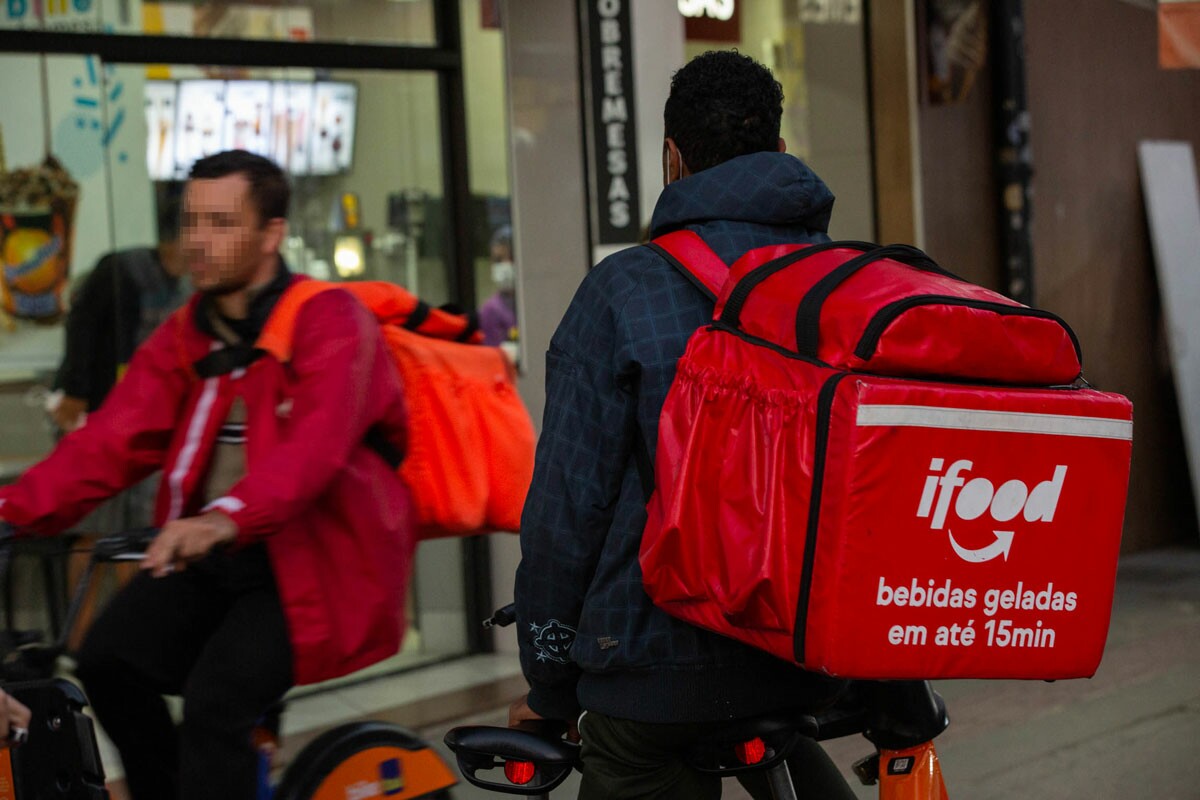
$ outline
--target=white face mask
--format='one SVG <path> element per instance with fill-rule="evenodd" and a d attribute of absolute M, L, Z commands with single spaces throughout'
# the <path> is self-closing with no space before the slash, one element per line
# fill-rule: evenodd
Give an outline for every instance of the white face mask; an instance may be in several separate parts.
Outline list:
<path fill-rule="evenodd" d="M 515 284 L 515 268 L 512 261 L 500 261 L 491 263 L 491 279 L 498 289 L 505 290 L 509 290 L 513 288 Z"/>

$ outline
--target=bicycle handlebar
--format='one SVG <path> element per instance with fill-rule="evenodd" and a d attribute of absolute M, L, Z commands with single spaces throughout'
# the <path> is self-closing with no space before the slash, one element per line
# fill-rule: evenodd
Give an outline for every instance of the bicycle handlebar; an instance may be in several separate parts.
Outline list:
<path fill-rule="evenodd" d="M 52 674 L 56 658 L 66 650 L 68 640 L 86 600 L 96 565 L 100 563 L 143 559 L 148 545 L 158 533 L 158 529 L 145 528 L 97 538 L 90 548 L 77 548 L 74 552 L 90 552 L 88 563 L 71 596 L 66 613 L 55 641 L 43 644 L 42 634 L 38 634 L 32 641 L 16 643 L 5 641 L 0 648 L 0 677 L 22 680 L 48 676 Z M 0 582 L 9 580 L 14 541 L 18 538 L 16 527 L 0 520 Z"/>
<path fill-rule="evenodd" d="M 91 548 L 93 559 L 100 561 L 141 560 L 145 555 L 145 551 L 160 530 L 156 528 L 145 528 L 103 537 L 97 540 Z"/>

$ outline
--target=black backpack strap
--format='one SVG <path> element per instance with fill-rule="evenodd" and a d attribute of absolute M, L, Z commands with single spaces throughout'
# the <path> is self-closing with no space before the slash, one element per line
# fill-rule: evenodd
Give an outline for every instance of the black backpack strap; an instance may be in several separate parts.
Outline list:
<path fill-rule="evenodd" d="M 404 459 L 404 452 L 387 438 L 378 426 L 374 426 L 368 430 L 364 440 L 365 444 L 379 455 L 393 470 L 398 469 Z"/>
<path fill-rule="evenodd" d="M 246 344 L 236 344 L 215 350 L 193 363 L 192 367 L 195 373 L 199 378 L 204 379 L 229 374 L 238 369 L 245 369 L 264 355 L 264 350 Z"/>

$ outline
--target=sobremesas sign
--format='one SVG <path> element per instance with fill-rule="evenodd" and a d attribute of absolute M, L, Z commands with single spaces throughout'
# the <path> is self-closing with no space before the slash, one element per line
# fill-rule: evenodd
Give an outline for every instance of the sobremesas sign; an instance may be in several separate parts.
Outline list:
<path fill-rule="evenodd" d="M 590 103 L 590 148 L 594 217 L 598 245 L 638 242 L 640 218 L 637 141 L 629 0 L 583 0 L 586 11 L 584 38 L 588 51 Z"/>

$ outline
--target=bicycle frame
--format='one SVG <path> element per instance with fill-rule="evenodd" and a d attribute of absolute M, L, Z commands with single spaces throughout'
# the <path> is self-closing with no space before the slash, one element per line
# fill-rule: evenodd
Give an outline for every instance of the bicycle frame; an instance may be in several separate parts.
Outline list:
<path fill-rule="evenodd" d="M 900 750 L 884 749 L 880 751 L 878 764 L 879 800 L 949 800 L 933 741 L 929 741 L 916 746 Z"/>
<path fill-rule="evenodd" d="M 345 800 L 356 789 L 362 797 L 386 796 L 391 800 L 413 800 L 442 797 L 458 780 L 425 741 L 400 726 L 374 721 L 346 723 L 324 733 L 301 750 L 274 784 L 270 779 L 272 757 L 277 750 L 280 709 L 267 715 L 253 735 L 260 759 L 258 800 Z M 79 688 L 64 681 L 37 681 L 12 686 L 14 694 L 28 703 L 38 719 L 59 720 L 62 735 L 41 734 L 41 726 L 31 726 L 31 746 L 24 745 L 17 751 L 0 751 L 0 800 L 11 796 L 3 792 L 6 766 L 10 786 L 19 789 L 13 798 L 62 798 L 66 800 L 92 800 L 106 797 L 102 766 L 91 735 L 90 719 L 78 712 L 87 702 Z M 66 640 L 86 596 L 95 567 L 100 562 L 141 560 L 155 529 L 99 538 L 92 547 L 88 565 L 76 586 L 58 641 L 35 650 L 18 651 L 17 661 L 36 652 L 37 665 L 53 667 L 54 659 L 65 650 Z M 73 703 L 72 713 L 49 710 L 47 686 Z M 66 779 L 72 779 L 72 793 L 43 791 L 44 786 Z M 0 537 L 0 576 L 4 573 L 10 553 L 7 541 Z M 9 752 L 16 753 L 10 764 Z"/>

